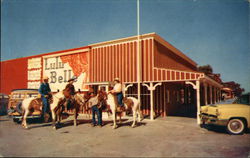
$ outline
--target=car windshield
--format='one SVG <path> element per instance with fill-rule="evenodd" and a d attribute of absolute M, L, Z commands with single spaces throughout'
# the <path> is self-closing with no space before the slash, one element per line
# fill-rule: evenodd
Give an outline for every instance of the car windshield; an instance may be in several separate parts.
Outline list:
<path fill-rule="evenodd" d="M 250 96 L 248 95 L 244 95 L 242 96 L 237 99 L 235 103 L 240 104 L 246 104 L 250 105 L 249 98 Z"/>

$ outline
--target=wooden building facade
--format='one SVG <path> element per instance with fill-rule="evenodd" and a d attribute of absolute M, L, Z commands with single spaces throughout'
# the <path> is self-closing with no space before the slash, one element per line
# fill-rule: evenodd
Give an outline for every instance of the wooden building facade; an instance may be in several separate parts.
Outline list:
<path fill-rule="evenodd" d="M 117 77 L 120 79 L 124 86 L 124 95 L 137 97 L 137 64 L 138 42 L 137 36 L 130 37 L 88 45 L 85 47 L 77 48 L 44 54 L 40 55 L 1 62 L 1 92 L 8 93 L 11 91 L 6 87 L 6 83 L 11 84 L 11 88 L 15 89 L 20 88 L 38 88 L 38 84 L 44 75 L 50 76 L 53 91 L 61 90 L 66 83 L 66 78 L 70 78 L 74 75 L 78 77 L 77 89 L 81 91 L 87 91 L 89 86 L 96 88 L 105 87 Z M 190 113 L 198 111 L 200 105 L 211 104 L 220 101 L 220 90 L 222 86 L 217 82 L 207 76 L 203 73 L 197 71 L 197 64 L 191 59 L 155 33 L 140 35 L 141 61 L 141 109 L 144 115 L 150 115 L 152 118 L 156 116 L 166 116 L 179 114 L 183 112 Z M 16 69 L 23 69 L 19 71 L 17 79 L 11 72 L 15 63 L 23 63 Z M 3 77 L 3 73 L 8 75 Z"/>

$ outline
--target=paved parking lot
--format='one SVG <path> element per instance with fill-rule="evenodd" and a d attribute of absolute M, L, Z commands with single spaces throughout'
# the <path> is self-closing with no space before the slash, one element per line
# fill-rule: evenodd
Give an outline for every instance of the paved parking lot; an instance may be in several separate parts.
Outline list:
<path fill-rule="evenodd" d="M 6 116 L 0 116 L 0 156 L 80 156 L 85 157 L 104 156 L 108 157 L 115 156 L 140 156 L 147 157 L 152 156 L 163 157 L 182 157 L 186 156 L 193 157 L 250 157 L 250 133 L 238 136 L 228 135 L 223 128 L 212 128 L 210 130 L 198 127 L 194 118 L 178 117 L 159 118 L 154 121 L 145 119 L 135 128 L 129 127 L 131 119 L 124 119 L 123 125 L 113 131 L 110 120 L 104 121 L 105 125 L 101 128 L 97 127 L 91 127 L 89 121 L 86 117 L 81 115 L 79 119 L 80 124 L 76 127 L 72 126 L 71 117 L 64 121 L 64 126 L 57 130 L 53 130 L 49 123 L 44 124 L 32 122 L 29 130 L 25 130 L 18 124 L 13 123 L 11 119 Z"/>

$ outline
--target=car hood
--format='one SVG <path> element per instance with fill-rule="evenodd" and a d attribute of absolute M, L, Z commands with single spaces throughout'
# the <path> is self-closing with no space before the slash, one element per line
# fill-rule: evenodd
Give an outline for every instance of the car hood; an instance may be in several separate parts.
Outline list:
<path fill-rule="evenodd" d="M 217 105 L 210 105 L 202 106 L 201 109 L 201 113 L 205 113 L 209 114 L 216 115 L 217 111 L 217 110 L 224 109 L 233 109 L 231 110 L 241 108 L 246 108 L 246 109 L 250 108 L 250 106 L 249 105 L 239 104 L 219 104 Z"/>

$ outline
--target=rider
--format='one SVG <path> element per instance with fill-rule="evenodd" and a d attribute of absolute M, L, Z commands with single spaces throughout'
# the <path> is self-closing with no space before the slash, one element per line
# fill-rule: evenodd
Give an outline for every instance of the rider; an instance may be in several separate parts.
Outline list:
<path fill-rule="evenodd" d="M 50 94 L 51 96 L 51 90 L 48 82 L 49 78 L 46 76 L 44 76 L 43 79 L 43 81 L 40 86 L 39 90 L 38 90 L 41 95 L 42 103 L 43 101 L 43 106 L 42 117 L 44 117 L 44 118 L 48 116 L 47 111 L 48 113 L 49 107 L 49 103 L 48 99 Z"/>
<path fill-rule="evenodd" d="M 70 105 L 73 101 L 75 93 L 75 88 L 73 84 L 76 80 L 77 79 L 74 75 L 72 78 L 68 80 L 68 84 L 66 85 L 65 89 L 68 89 L 70 94 L 69 100 L 68 98 L 66 102 L 65 104 L 66 112 L 70 107 Z"/>
<path fill-rule="evenodd" d="M 113 90 L 110 91 L 111 93 L 116 95 L 118 100 L 118 103 L 120 107 L 118 107 L 118 111 L 124 110 L 124 105 L 122 101 L 123 100 L 122 85 L 119 78 L 115 78 L 114 81 L 114 85 L 115 83 Z"/>

